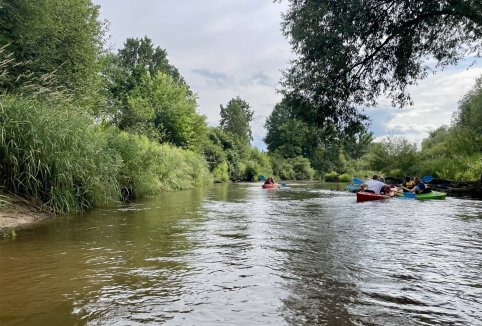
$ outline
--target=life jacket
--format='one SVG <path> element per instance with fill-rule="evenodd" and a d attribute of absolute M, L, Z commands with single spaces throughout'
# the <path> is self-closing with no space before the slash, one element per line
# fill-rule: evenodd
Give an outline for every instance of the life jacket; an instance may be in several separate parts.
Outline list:
<path fill-rule="evenodd" d="M 413 181 L 405 181 L 402 185 L 407 188 L 410 189 L 412 189 L 415 185 Z"/>
<path fill-rule="evenodd" d="M 417 186 L 419 190 L 415 193 L 419 194 L 430 193 L 432 190 L 431 189 L 427 187 L 427 185 L 422 182 L 421 183 L 417 185 Z"/>

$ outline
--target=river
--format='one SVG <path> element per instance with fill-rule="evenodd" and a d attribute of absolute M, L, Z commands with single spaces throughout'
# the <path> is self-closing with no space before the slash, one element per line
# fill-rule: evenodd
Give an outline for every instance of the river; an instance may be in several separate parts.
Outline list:
<path fill-rule="evenodd" d="M 353 194 L 330 190 L 332 186 L 314 182 L 298 182 L 276 190 L 262 190 L 259 184 L 220 184 L 204 189 L 167 193 L 118 208 L 93 210 L 81 216 L 56 217 L 29 228 L 18 230 L 16 237 L 0 239 L 0 325 L 293 325 L 482 325 L 482 201 L 449 198 L 443 200 L 421 201 L 395 198 L 387 201 L 357 203 Z"/>

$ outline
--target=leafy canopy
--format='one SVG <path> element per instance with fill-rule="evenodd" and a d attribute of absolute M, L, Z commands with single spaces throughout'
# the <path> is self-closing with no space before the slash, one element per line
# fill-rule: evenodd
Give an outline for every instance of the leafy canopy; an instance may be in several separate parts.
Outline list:
<path fill-rule="evenodd" d="M 55 82 L 53 86 L 61 87 L 73 94 L 84 95 L 94 91 L 97 85 L 100 66 L 97 58 L 102 51 L 105 30 L 102 23 L 98 21 L 99 8 L 89 0 L 12 0 L 8 1 L 0 1 L 0 47 L 9 44 L 7 51 L 12 52 L 16 63 L 1 82 L 0 88 L 14 90 L 33 79 L 42 80 L 46 75 L 54 73 L 55 77 Z M 23 77 L 28 76 L 26 81 Z"/>
<path fill-rule="evenodd" d="M 253 113 L 254 113 L 249 104 L 238 96 L 238 97 L 231 99 L 226 106 L 220 105 L 220 116 L 221 114 L 220 126 L 225 132 L 229 132 L 237 136 L 244 143 L 248 143 L 252 139 L 252 135 L 251 131 L 250 124 L 253 119 Z"/>
<path fill-rule="evenodd" d="M 382 94 L 391 98 L 394 105 L 402 106 L 411 102 L 407 87 L 424 78 L 429 71 L 456 63 L 467 56 L 480 56 L 482 45 L 482 2 L 478 0 L 447 0 L 443 1 L 423 0 L 337 0 L 329 1 L 307 0 L 291 0 L 289 10 L 284 14 L 283 33 L 290 38 L 293 49 L 298 56 L 284 75 L 282 82 L 284 95 L 298 103 L 302 118 L 319 125 L 332 124 L 338 130 L 348 131 L 366 118 L 357 108 L 364 105 L 375 105 Z M 435 67 L 429 65 L 430 60 L 435 60 Z"/>

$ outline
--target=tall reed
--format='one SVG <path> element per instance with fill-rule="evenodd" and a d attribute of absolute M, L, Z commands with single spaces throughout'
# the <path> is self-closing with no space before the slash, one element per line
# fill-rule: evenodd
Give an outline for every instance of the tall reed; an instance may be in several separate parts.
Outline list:
<path fill-rule="evenodd" d="M 117 152 L 122 159 L 122 162 L 118 177 L 119 182 L 125 190 L 129 192 L 129 196 L 134 197 L 140 197 L 158 194 L 162 191 L 168 191 L 186 189 L 192 188 L 212 182 L 212 177 L 209 172 L 206 161 L 201 156 L 190 151 L 181 149 L 167 144 L 160 144 L 150 140 L 146 137 L 127 133 L 111 127 L 105 130 L 111 150 Z"/>
<path fill-rule="evenodd" d="M 3 94 L 0 99 L 0 183 L 5 190 L 43 203 L 55 213 L 79 212 L 94 205 L 109 205 L 119 200 L 120 192 L 117 177 L 121 162 L 120 157 L 108 148 L 106 139 L 101 131 L 92 122 L 89 118 L 66 108 L 61 105 L 46 104 L 39 101 Z"/>

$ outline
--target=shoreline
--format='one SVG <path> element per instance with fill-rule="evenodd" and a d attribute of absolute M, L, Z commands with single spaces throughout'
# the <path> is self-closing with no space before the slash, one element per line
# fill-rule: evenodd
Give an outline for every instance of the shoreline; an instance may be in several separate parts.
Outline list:
<path fill-rule="evenodd" d="M 5 203 L 0 207 L 0 232 L 3 232 L 11 230 L 17 229 L 24 226 L 32 225 L 41 221 L 49 217 L 54 215 L 44 211 L 43 211 L 33 206 L 26 201 L 20 198 L 6 197 Z"/>

